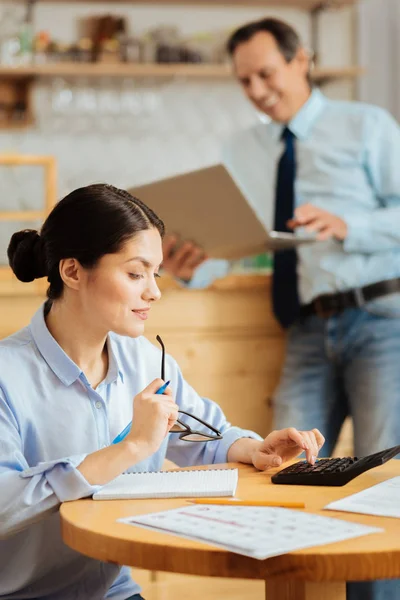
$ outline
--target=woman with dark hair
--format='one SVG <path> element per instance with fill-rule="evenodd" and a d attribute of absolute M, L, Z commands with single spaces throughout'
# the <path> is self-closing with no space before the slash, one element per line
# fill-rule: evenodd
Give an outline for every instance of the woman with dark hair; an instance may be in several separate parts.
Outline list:
<path fill-rule="evenodd" d="M 164 383 L 159 377 L 160 351 L 142 336 L 152 303 L 161 297 L 156 281 L 162 258 L 163 223 L 147 206 L 126 192 L 107 185 L 93 185 L 73 192 L 56 205 L 40 231 L 25 230 L 13 234 L 8 250 L 9 262 L 17 278 L 27 282 L 47 275 L 49 283 L 48 299 L 33 317 L 30 325 L 0 343 L 0 599 L 63 600 L 140 599 L 140 588 L 130 577 L 129 570 L 81 556 L 64 545 L 60 535 L 58 509 L 61 502 L 91 496 L 98 488 L 125 471 L 155 471 L 160 469 L 166 456 L 181 466 L 230 462 L 250 463 L 259 469 L 267 469 L 306 451 L 307 460 L 313 463 L 324 441 L 318 430 L 300 432 L 293 429 L 272 432 L 264 441 L 255 433 L 230 426 L 218 405 L 201 397 L 185 382 L 175 361 L 167 356 L 166 367 L 170 385 L 163 394 L 155 394 Z M 194 416 L 187 417 L 186 426 L 198 419 L 203 423 L 199 443 L 188 443 L 183 436 L 174 435 L 180 410 Z M 130 422 L 131 430 L 120 443 L 111 443 Z"/>

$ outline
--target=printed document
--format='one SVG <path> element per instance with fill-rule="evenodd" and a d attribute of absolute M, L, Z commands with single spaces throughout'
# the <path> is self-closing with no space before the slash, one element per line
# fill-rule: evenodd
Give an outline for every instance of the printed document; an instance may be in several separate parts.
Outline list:
<path fill-rule="evenodd" d="M 400 477 L 395 477 L 357 493 L 329 504 L 325 508 L 331 510 L 341 511 L 379 516 L 400 518 Z"/>
<path fill-rule="evenodd" d="M 296 510 L 271 507 L 238 507 L 207 505 L 190 505 L 180 508 L 121 519 L 120 522 L 174 535 L 224 548 L 229 551 L 255 558 L 260 560 L 305 548 L 328 544 L 382 531 L 382 529 L 365 526 L 342 520 L 315 515 Z"/>

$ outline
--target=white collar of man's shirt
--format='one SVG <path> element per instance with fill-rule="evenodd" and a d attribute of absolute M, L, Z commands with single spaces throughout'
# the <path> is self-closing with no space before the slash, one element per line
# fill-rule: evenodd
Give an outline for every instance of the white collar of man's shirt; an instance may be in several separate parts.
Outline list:
<path fill-rule="evenodd" d="M 53 337 L 47 327 L 44 316 L 44 305 L 42 305 L 33 316 L 29 327 L 34 342 L 40 354 L 57 377 L 67 386 L 71 385 L 79 378 L 84 375 L 80 367 L 73 362 Z M 119 367 L 117 355 L 117 349 L 110 333 L 107 338 L 107 345 L 109 361 L 109 368 L 104 382 L 108 384 L 116 381 L 118 377 L 123 381 L 123 374 Z"/>
<path fill-rule="evenodd" d="M 307 101 L 296 114 L 292 120 L 287 125 L 297 139 L 303 140 L 307 138 L 315 121 L 323 107 L 326 101 L 325 96 L 317 89 L 313 89 Z M 276 122 L 272 122 L 268 124 L 270 136 L 277 141 L 280 140 L 282 132 L 285 126 L 281 123 Z"/>

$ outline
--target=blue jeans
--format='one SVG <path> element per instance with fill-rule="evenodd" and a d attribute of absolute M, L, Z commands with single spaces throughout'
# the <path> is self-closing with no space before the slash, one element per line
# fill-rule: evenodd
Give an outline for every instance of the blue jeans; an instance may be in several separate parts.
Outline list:
<path fill-rule="evenodd" d="M 323 455 L 328 456 L 333 450 L 343 422 L 348 414 L 353 418 L 355 455 L 362 456 L 400 444 L 400 318 L 391 318 L 374 314 L 365 309 L 351 309 L 327 319 L 313 316 L 298 322 L 288 330 L 286 357 L 280 382 L 274 398 L 275 428 L 293 426 L 301 430 L 318 428 L 326 438 Z M 393 581 L 348 584 L 347 596 L 349 600 L 400 600 L 400 580 Z"/>

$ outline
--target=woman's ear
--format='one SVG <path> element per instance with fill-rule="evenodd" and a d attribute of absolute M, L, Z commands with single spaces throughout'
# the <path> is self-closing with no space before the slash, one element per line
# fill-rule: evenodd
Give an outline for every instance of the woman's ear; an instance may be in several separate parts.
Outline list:
<path fill-rule="evenodd" d="M 77 259 L 71 258 L 62 259 L 59 264 L 59 270 L 60 276 L 64 284 L 68 287 L 75 290 L 79 289 L 80 284 L 82 280 L 83 269 L 81 265 Z"/>

